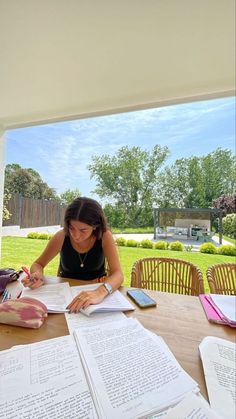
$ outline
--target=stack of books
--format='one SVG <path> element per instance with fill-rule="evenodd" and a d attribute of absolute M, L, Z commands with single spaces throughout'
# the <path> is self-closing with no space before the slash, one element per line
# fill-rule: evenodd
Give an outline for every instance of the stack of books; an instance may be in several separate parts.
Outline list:
<path fill-rule="evenodd" d="M 208 320 L 211 322 L 230 326 L 231 327 L 236 327 L 236 296 L 227 295 L 211 294 L 200 294 L 199 298 L 201 302 Z"/>

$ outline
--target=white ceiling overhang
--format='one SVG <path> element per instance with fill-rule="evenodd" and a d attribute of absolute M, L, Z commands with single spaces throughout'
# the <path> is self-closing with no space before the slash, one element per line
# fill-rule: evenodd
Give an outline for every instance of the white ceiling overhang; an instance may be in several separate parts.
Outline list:
<path fill-rule="evenodd" d="M 235 0 L 0 0 L 0 54 L 1 58 L 0 75 L 0 124 L 5 129 L 33 124 L 109 113 L 215 97 L 220 97 L 234 94 L 235 84 Z"/>

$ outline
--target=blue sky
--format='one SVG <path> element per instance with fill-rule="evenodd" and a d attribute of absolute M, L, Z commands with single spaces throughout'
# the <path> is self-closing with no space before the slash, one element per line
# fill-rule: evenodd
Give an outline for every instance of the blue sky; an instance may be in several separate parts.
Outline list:
<path fill-rule="evenodd" d="M 44 181 L 58 193 L 62 192 L 67 189 L 79 189 L 84 196 L 93 196 L 92 191 L 95 187 L 95 181 L 90 179 L 90 173 L 87 168 L 92 156 L 106 154 L 113 155 L 122 146 L 139 146 L 143 149 L 150 150 L 157 144 L 169 146 L 171 154 L 166 164 L 170 164 L 178 158 L 184 157 L 205 155 L 220 147 L 231 150 L 235 153 L 235 97 L 214 100 L 204 101 L 120 114 L 46 125 L 8 131 L 6 135 L 6 163 L 17 163 L 26 168 L 31 167 L 38 171 Z"/>

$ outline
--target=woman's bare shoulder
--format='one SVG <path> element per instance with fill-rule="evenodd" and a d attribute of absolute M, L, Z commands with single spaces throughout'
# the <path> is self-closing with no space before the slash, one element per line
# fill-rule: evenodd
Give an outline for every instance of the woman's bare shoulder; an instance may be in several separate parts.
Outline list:
<path fill-rule="evenodd" d="M 103 234 L 102 238 L 102 242 L 105 244 L 106 243 L 110 243 L 114 241 L 113 235 L 111 231 L 110 230 L 106 230 Z"/>
<path fill-rule="evenodd" d="M 65 237 L 65 234 L 64 229 L 62 229 L 60 230 L 54 234 L 51 240 L 54 244 L 56 243 L 62 245 Z"/>

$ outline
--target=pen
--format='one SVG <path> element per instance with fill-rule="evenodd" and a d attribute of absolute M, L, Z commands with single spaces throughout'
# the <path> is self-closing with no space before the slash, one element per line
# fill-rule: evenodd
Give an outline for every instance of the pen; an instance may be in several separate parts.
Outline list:
<path fill-rule="evenodd" d="M 7 289 L 5 289 L 2 295 L 2 301 L 1 301 L 2 303 L 5 299 L 6 293 L 7 293 Z"/>
<path fill-rule="evenodd" d="M 11 294 L 10 293 L 6 288 L 3 294 L 3 297 L 1 302 L 3 303 L 5 301 L 11 298 Z"/>
<path fill-rule="evenodd" d="M 31 276 L 31 274 L 28 268 L 24 266 L 22 266 L 22 269 L 26 274 L 28 278 L 29 280 Z"/>

